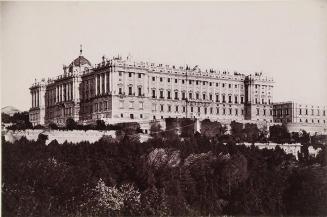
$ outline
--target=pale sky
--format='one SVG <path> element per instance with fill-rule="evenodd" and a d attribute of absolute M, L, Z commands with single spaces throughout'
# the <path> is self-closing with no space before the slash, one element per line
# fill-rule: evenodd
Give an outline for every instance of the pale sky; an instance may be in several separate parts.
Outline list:
<path fill-rule="evenodd" d="M 157 63 L 194 66 L 198 65 L 202 68 L 229 69 L 245 73 L 262 72 L 275 79 L 274 96 L 275 102 L 292 100 L 303 103 L 322 105 L 327 105 L 327 1 L 296 1 L 256 2 L 241 2 L 144 2 L 140 3 L 134 2 L 127 3 L 109 2 L 51 2 L 1 2 L 1 107 L 11 105 L 22 110 L 28 110 L 31 105 L 31 97 L 28 89 L 35 79 L 53 77 L 62 73 L 62 64 L 68 64 L 79 55 L 79 45 L 83 43 L 83 55 L 94 64 L 100 62 L 102 54 L 110 58 L 118 53 L 125 57 L 130 53 L 136 60 L 152 61 Z"/>

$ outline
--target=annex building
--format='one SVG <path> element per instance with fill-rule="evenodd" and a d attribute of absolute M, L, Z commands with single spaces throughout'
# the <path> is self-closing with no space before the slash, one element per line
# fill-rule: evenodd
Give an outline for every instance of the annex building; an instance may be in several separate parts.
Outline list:
<path fill-rule="evenodd" d="M 93 123 L 97 120 L 103 120 L 107 123 L 128 122 L 143 122 L 160 119 L 170 118 L 195 118 L 200 120 L 207 119 L 229 122 L 233 120 L 241 121 L 259 121 L 273 123 L 273 79 L 265 77 L 260 73 L 246 75 L 235 72 L 219 71 L 212 69 L 203 70 L 197 67 L 167 65 L 144 62 L 135 62 L 130 56 L 125 59 L 119 56 L 108 59 L 103 57 L 100 63 L 93 65 L 83 56 L 81 48 L 80 55 L 67 66 L 63 66 L 63 72 L 56 78 L 43 79 L 34 83 L 30 88 L 32 99 L 32 106 L 30 110 L 30 120 L 33 125 L 46 125 L 53 123 L 60 125 L 65 125 L 67 119 L 71 118 L 80 123 Z"/>

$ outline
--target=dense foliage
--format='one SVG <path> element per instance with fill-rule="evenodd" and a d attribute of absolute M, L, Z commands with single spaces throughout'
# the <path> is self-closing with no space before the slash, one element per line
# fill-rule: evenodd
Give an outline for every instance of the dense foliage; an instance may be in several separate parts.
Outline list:
<path fill-rule="evenodd" d="M 86 142 L 75 144 L 64 143 L 60 146 L 55 140 L 47 146 L 45 144 L 46 136 L 40 135 L 38 141 L 29 141 L 24 138 L 14 143 L 3 142 L 2 165 L 3 172 L 2 185 L 2 211 L 4 216 L 134 216 L 146 215 L 150 216 L 189 215 L 195 216 L 206 215 L 327 215 L 327 185 L 326 148 L 322 149 L 317 158 L 309 160 L 304 158 L 297 162 L 293 155 L 287 155 L 279 148 L 272 150 L 260 150 L 252 146 L 235 145 L 235 141 L 242 140 L 252 141 L 261 137 L 254 125 L 247 125 L 244 129 L 235 123 L 230 136 L 221 134 L 226 130 L 220 125 L 211 125 L 217 129 L 216 134 L 210 133 L 204 135 L 198 134 L 182 138 L 173 133 L 162 132 L 158 126 L 153 126 L 152 133 L 154 138 L 141 144 L 135 136 L 135 130 L 127 129 L 119 132 L 116 139 L 105 137 L 93 144 Z M 223 144 L 223 139 L 228 144 Z M 303 135 L 298 137 L 304 139 Z"/>
<path fill-rule="evenodd" d="M 4 123 L 9 124 L 9 123 L 13 125 L 8 128 L 15 130 L 27 129 L 34 128 L 29 120 L 29 113 L 27 112 L 18 112 L 16 113 L 15 113 L 11 116 L 7 114 L 3 113 L 1 115 L 1 122 Z"/>

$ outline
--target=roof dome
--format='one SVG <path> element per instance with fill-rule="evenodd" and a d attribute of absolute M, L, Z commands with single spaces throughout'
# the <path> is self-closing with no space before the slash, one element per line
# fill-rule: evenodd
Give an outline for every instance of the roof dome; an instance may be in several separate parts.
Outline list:
<path fill-rule="evenodd" d="M 73 62 L 72 60 L 72 63 L 68 66 L 74 66 L 72 65 L 76 66 L 79 66 L 86 65 L 86 64 L 90 66 L 91 66 L 91 62 L 84 57 L 82 56 L 77 57 Z"/>

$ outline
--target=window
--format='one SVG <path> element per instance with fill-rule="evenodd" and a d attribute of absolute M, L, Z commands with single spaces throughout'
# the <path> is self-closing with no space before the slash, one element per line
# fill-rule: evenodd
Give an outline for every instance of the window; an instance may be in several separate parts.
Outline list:
<path fill-rule="evenodd" d="M 209 86 L 212 86 L 212 82 L 209 82 Z"/>
<path fill-rule="evenodd" d="M 186 81 L 182 80 L 182 84 L 186 83 L 184 82 Z"/>
<path fill-rule="evenodd" d="M 129 73 L 129 77 L 132 77 L 132 73 L 130 71 Z"/>
<path fill-rule="evenodd" d="M 299 111 L 299 115 L 302 115 L 302 109 L 300 107 Z"/>
<path fill-rule="evenodd" d="M 216 108 L 216 113 L 219 114 L 219 107 Z"/>
<path fill-rule="evenodd" d="M 122 76 L 122 72 L 119 72 L 119 76 Z"/>
<path fill-rule="evenodd" d="M 266 109 L 263 110 L 263 115 L 266 116 Z"/>
<path fill-rule="evenodd" d="M 258 98 L 255 98 L 255 104 L 258 104 Z"/>
<path fill-rule="evenodd" d="M 121 118 L 123 118 L 123 113 L 121 113 Z"/>
<path fill-rule="evenodd" d="M 119 94 L 122 94 L 122 88 L 120 86 L 119 90 Z"/>
<path fill-rule="evenodd" d="M 237 84 L 236 83 L 234 87 L 237 88 Z"/>
<path fill-rule="evenodd" d="M 156 91 L 154 90 L 152 90 L 152 98 L 156 98 Z"/>
<path fill-rule="evenodd" d="M 193 112 L 193 106 L 190 107 L 191 112 Z"/>
<path fill-rule="evenodd" d="M 235 103 L 238 103 L 238 98 L 239 97 L 235 96 Z"/>
<path fill-rule="evenodd" d="M 220 95 L 216 94 L 216 102 L 219 102 L 219 96 Z"/>
<path fill-rule="evenodd" d="M 199 93 L 196 93 L 196 98 L 198 101 L 199 97 Z"/>
<path fill-rule="evenodd" d="M 206 98 L 206 94 L 203 94 L 203 100 L 207 99 Z"/>
<path fill-rule="evenodd" d="M 229 103 L 232 103 L 232 96 L 229 96 Z"/>
<path fill-rule="evenodd" d="M 142 119 L 143 118 L 143 114 L 140 114 L 140 118 Z"/>
<path fill-rule="evenodd" d="M 170 82 L 170 78 L 167 79 L 168 83 Z"/>
<path fill-rule="evenodd" d="M 210 114 L 213 114 L 213 109 L 214 108 L 210 107 Z"/>
<path fill-rule="evenodd" d="M 263 98 L 262 100 L 262 104 L 264 104 L 265 103 Z"/>
<path fill-rule="evenodd" d="M 155 77 L 152 77 L 152 81 L 155 81 Z"/>
<path fill-rule="evenodd" d="M 206 85 L 206 83 L 207 82 L 203 81 L 203 85 Z"/>
<path fill-rule="evenodd" d="M 192 80 L 189 80 L 189 84 L 192 84 Z"/>
<path fill-rule="evenodd" d="M 183 112 L 187 111 L 186 110 L 186 107 L 184 105 L 183 107 Z"/>
<path fill-rule="evenodd" d="M 164 81 L 163 80 L 162 76 L 161 78 L 160 76 L 160 82 Z"/>
<path fill-rule="evenodd" d="M 171 92 L 169 91 L 167 91 L 167 99 L 171 99 Z"/>
<path fill-rule="evenodd" d="M 160 111 L 163 112 L 164 110 L 164 105 L 160 105 Z"/>
<path fill-rule="evenodd" d="M 163 98 L 163 90 L 160 90 L 160 98 Z"/>
<path fill-rule="evenodd" d="M 168 105 L 168 112 L 171 112 L 171 105 Z"/>
<path fill-rule="evenodd" d="M 204 111 L 204 113 L 207 114 L 207 108 L 205 106 Z"/>
<path fill-rule="evenodd" d="M 311 113 L 313 114 L 311 115 L 314 115 L 314 111 L 313 108 Z"/>
<path fill-rule="evenodd" d="M 257 108 L 257 115 L 259 115 L 259 108 Z"/>
<path fill-rule="evenodd" d="M 325 110 L 323 110 L 323 116 L 326 116 Z"/>
<path fill-rule="evenodd" d="M 192 93 L 189 93 L 189 99 L 192 99 Z"/>
<path fill-rule="evenodd" d="M 175 95 L 175 100 L 178 100 L 178 92 L 176 90 Z"/>
<path fill-rule="evenodd" d="M 104 104 L 104 110 L 107 110 L 107 103 L 109 102 L 105 101 Z"/>
<path fill-rule="evenodd" d="M 245 97 L 241 96 L 241 101 L 242 105 L 244 102 L 244 98 Z"/>
<path fill-rule="evenodd" d="M 306 109 L 306 115 L 308 115 L 308 109 Z M 306 120 L 306 122 L 307 122 L 307 121 Z"/>
<path fill-rule="evenodd" d="M 225 103 L 225 95 L 222 95 L 222 102 Z"/>
<path fill-rule="evenodd" d="M 130 119 L 134 119 L 134 114 L 130 114 Z"/>
<path fill-rule="evenodd" d="M 223 115 L 227 114 L 226 113 L 226 109 L 224 107 L 223 109 Z"/>
<path fill-rule="evenodd" d="M 198 85 L 198 83 L 200 82 L 196 81 L 196 85 Z"/>
<path fill-rule="evenodd" d="M 100 102 L 99 105 L 99 111 L 102 111 L 102 102 Z"/>
<path fill-rule="evenodd" d="M 232 115 L 232 108 L 229 108 L 229 115 Z"/>
<path fill-rule="evenodd" d="M 178 79 L 175 79 L 175 83 L 178 83 Z"/>
<path fill-rule="evenodd" d="M 219 85 L 219 83 L 216 83 L 216 87 L 220 86 Z"/>
<path fill-rule="evenodd" d="M 176 106 L 175 109 L 176 112 L 178 112 L 178 106 Z"/>
<path fill-rule="evenodd" d="M 229 84 L 229 88 L 231 88 L 231 84 Z"/>
<path fill-rule="evenodd" d="M 209 99 L 212 100 L 212 94 L 209 94 Z"/>
<path fill-rule="evenodd" d="M 138 78 L 142 78 L 142 74 L 140 73 L 138 73 Z"/>
<path fill-rule="evenodd" d="M 236 107 L 235 112 L 236 117 L 238 114 L 238 109 Z"/>
<path fill-rule="evenodd" d="M 199 106 L 198 108 L 198 113 L 202 112 L 201 111 L 201 108 Z"/>
<path fill-rule="evenodd" d="M 130 85 L 129 90 L 129 95 L 132 95 L 132 87 Z"/>
<path fill-rule="evenodd" d="M 185 92 L 182 92 L 182 99 L 185 100 L 186 99 Z"/>
<path fill-rule="evenodd" d="M 138 96 L 141 96 L 142 94 L 142 88 L 140 87 L 138 87 Z"/>

